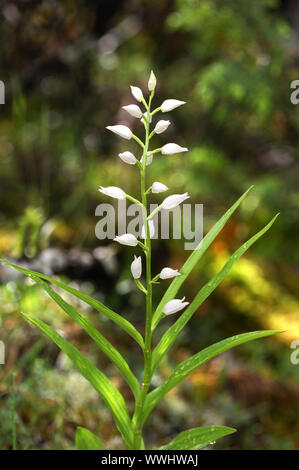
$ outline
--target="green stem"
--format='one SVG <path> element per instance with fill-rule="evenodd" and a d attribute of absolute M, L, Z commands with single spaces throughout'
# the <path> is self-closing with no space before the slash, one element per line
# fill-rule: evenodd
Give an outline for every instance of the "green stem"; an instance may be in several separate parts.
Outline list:
<path fill-rule="evenodd" d="M 15 375 L 13 372 L 12 377 L 12 386 L 11 405 L 11 414 L 12 434 L 12 449 L 15 450 L 17 449 L 16 429 L 15 414 Z"/>
<path fill-rule="evenodd" d="M 146 106 L 147 112 L 147 118 L 145 121 L 145 143 L 143 149 L 142 167 L 140 171 L 141 179 L 141 194 L 143 209 L 143 222 L 145 229 L 145 241 L 146 273 L 146 319 L 145 336 L 144 359 L 144 377 L 139 396 L 136 402 L 135 411 L 133 418 L 134 432 L 134 448 L 141 451 L 144 447 L 142 436 L 142 421 L 144 403 L 150 386 L 151 378 L 151 372 L 152 352 L 151 341 L 152 333 L 151 329 L 152 319 L 152 293 L 151 270 L 151 244 L 147 216 L 147 201 L 146 178 L 146 162 L 149 143 L 149 133 L 150 108 L 153 95 L 152 91 L 149 101 L 148 106 Z"/>

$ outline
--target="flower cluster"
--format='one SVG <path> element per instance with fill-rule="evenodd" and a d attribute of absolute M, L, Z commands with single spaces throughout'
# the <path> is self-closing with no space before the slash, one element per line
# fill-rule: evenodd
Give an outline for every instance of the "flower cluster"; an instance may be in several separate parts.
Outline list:
<path fill-rule="evenodd" d="M 145 168 L 152 163 L 154 155 L 160 153 L 163 155 L 170 155 L 188 151 L 188 149 L 175 143 L 168 143 L 159 148 L 152 150 L 148 149 L 149 140 L 156 134 L 160 134 L 166 131 L 171 124 L 169 120 L 158 120 L 150 134 L 149 133 L 149 127 L 153 117 L 159 112 L 165 113 L 171 111 L 184 104 L 184 101 L 173 99 L 167 99 L 156 109 L 150 112 L 150 106 L 157 83 L 155 75 L 151 72 L 148 84 L 148 89 L 150 93 L 149 103 L 145 101 L 142 90 L 139 87 L 131 86 L 131 92 L 134 98 L 145 107 L 145 112 L 136 104 L 129 104 L 122 107 L 127 113 L 141 121 L 147 132 L 147 142 L 143 143 L 131 130 L 129 127 L 120 124 L 111 126 L 107 126 L 107 129 L 119 136 L 127 140 L 134 139 L 142 148 L 142 155 L 139 160 L 131 151 L 126 150 L 118 155 L 123 162 L 132 165 L 137 165 L 145 175 Z M 174 194 L 166 197 L 160 205 L 149 215 L 145 212 L 147 217 L 144 221 L 141 232 L 141 237 L 143 240 L 150 239 L 154 236 L 155 230 L 153 221 L 151 219 L 155 213 L 161 210 L 172 210 L 184 201 L 189 198 L 188 192 L 181 194 Z M 127 194 L 120 188 L 114 186 L 106 187 L 99 187 L 99 192 L 116 199 L 123 200 L 127 198 L 132 201 L 138 202 L 146 210 L 146 203 L 138 201 L 131 196 Z M 143 286 L 139 280 L 142 274 L 142 260 L 141 256 L 134 256 L 134 260 L 131 264 L 131 273 L 138 287 L 147 295 L 147 291 Z M 146 255 L 147 246 L 140 241 L 133 235 L 129 233 L 114 237 L 115 241 L 121 244 L 129 246 L 136 246 L 139 244 L 144 250 Z M 179 311 L 189 304 L 182 299 L 174 299 L 166 303 L 163 310 L 164 314 L 168 315 Z M 177 269 L 173 269 L 169 267 L 164 267 L 159 274 L 149 281 L 152 283 L 158 282 L 158 279 L 164 280 L 173 278 L 181 274 Z M 168 187 L 163 183 L 155 181 L 145 193 L 159 194 L 168 190 Z"/>

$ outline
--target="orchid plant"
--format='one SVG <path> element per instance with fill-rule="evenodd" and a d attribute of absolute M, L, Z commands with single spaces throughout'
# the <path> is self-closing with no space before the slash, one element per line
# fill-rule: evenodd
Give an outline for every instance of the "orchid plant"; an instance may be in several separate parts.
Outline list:
<path fill-rule="evenodd" d="M 262 229 L 239 248 L 228 260 L 221 270 L 205 285 L 199 291 L 193 300 L 189 302 L 182 298 L 175 298 L 178 291 L 210 245 L 251 189 L 246 191 L 208 232 L 198 246 L 191 254 L 180 270 L 165 266 L 158 275 L 152 275 L 152 260 L 151 239 L 154 233 L 153 216 L 159 211 L 173 209 L 189 197 L 188 193 L 170 195 L 150 214 L 148 208 L 148 196 L 167 192 L 168 188 L 164 183 L 156 181 L 149 185 L 147 181 L 148 168 L 157 154 L 170 155 L 185 152 L 189 149 L 174 143 L 168 143 L 159 148 L 150 149 L 150 143 L 153 136 L 166 131 L 170 124 L 169 120 L 159 120 L 150 131 L 152 120 L 159 112 L 167 113 L 184 104 L 184 100 L 168 99 L 152 111 L 152 106 L 156 85 L 156 76 L 151 72 L 148 83 L 149 97 L 146 101 L 141 88 L 134 86 L 130 87 L 132 94 L 139 104 L 130 104 L 122 108 L 130 114 L 141 121 L 145 131 L 144 141 L 136 136 L 127 126 L 121 125 L 108 126 L 107 129 L 127 140 L 134 139 L 141 149 L 141 159 L 127 150 L 119 154 L 119 158 L 126 164 L 138 166 L 141 186 L 140 199 L 134 197 L 117 187 L 100 187 L 99 191 L 104 195 L 121 200 L 127 199 L 141 206 L 143 224 L 140 241 L 134 234 L 126 233 L 115 237 L 115 242 L 142 250 L 135 255 L 131 265 L 132 276 L 138 288 L 145 294 L 145 337 L 128 320 L 99 301 L 55 278 L 29 270 L 5 260 L 1 261 L 26 275 L 42 287 L 51 298 L 76 322 L 80 325 L 116 367 L 131 389 L 135 404 L 134 410 L 131 416 L 123 395 L 102 371 L 101 371 L 74 346 L 61 335 L 44 322 L 25 313 L 21 313 L 31 324 L 35 325 L 54 342 L 72 361 L 74 365 L 96 390 L 110 409 L 117 427 L 128 449 L 144 450 L 143 428 L 154 408 L 166 394 L 200 366 L 224 351 L 246 342 L 278 333 L 278 331 L 257 331 L 238 335 L 225 339 L 206 348 L 176 366 L 166 381 L 154 389 L 152 385 L 152 378 L 162 359 L 167 353 L 184 327 L 199 307 L 215 289 L 246 250 L 271 227 L 277 215 Z M 51 284 L 60 288 L 85 302 L 122 328 L 141 348 L 144 358 L 144 370 L 141 384 L 125 359 L 118 351 L 93 325 L 90 321 L 65 300 L 52 288 Z M 165 450 L 190 450 L 199 449 L 224 436 L 233 433 L 235 429 L 224 426 L 204 426 L 182 432 L 160 449 Z M 76 444 L 78 449 L 94 449 L 107 450 L 100 438 L 85 428 L 78 427 L 76 435 Z M 163 335 L 153 348 L 152 338 L 157 326 L 166 316 L 178 313 L 185 309 Z M 152 294 L 155 283 L 165 279 L 173 279 L 159 303 L 153 312 Z M 143 266 L 145 273 L 145 284 L 141 281 Z"/>

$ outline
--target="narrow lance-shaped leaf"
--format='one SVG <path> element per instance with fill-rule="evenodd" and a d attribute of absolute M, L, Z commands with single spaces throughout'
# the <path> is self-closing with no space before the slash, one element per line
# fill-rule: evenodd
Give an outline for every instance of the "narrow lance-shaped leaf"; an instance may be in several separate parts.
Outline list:
<path fill-rule="evenodd" d="M 197 450 L 202 448 L 208 445 L 225 436 L 235 433 L 236 429 L 224 426 L 204 426 L 184 431 L 179 434 L 168 444 L 159 448 L 159 450 Z"/>
<path fill-rule="evenodd" d="M 84 376 L 101 396 L 112 412 L 116 425 L 128 446 L 132 448 L 133 442 L 133 431 L 125 401 L 120 393 L 117 389 L 101 371 L 88 359 L 70 343 L 49 326 L 42 321 L 35 318 L 27 314 L 23 313 L 21 314 L 30 322 L 36 326 L 52 340 L 71 360 L 82 376 Z"/>
<path fill-rule="evenodd" d="M 191 254 L 183 266 L 180 271 L 181 275 L 175 278 L 171 283 L 161 300 L 153 316 L 152 326 L 152 330 L 154 330 L 163 316 L 163 309 L 166 303 L 174 298 L 180 287 L 189 275 L 205 252 L 229 219 L 241 203 L 253 186 L 251 186 L 233 205 L 211 229 Z"/>
<path fill-rule="evenodd" d="M 87 429 L 82 427 L 78 427 L 76 431 L 76 435 L 75 439 L 76 443 L 76 446 L 78 450 L 107 450 L 107 449 L 97 436 Z"/>
<path fill-rule="evenodd" d="M 141 335 L 132 324 L 120 315 L 115 312 L 103 304 L 99 301 L 87 295 L 57 279 L 54 279 L 44 274 L 24 268 L 1 258 L 0 257 L 0 261 L 4 264 L 9 266 L 29 277 L 32 275 L 34 275 L 51 283 L 61 288 L 75 296 L 89 305 L 110 319 L 119 326 L 125 331 L 140 345 L 143 350 L 145 344 Z"/>
<path fill-rule="evenodd" d="M 154 390 L 147 396 L 144 409 L 143 422 L 145 421 L 149 414 L 156 405 L 171 389 L 177 385 L 192 372 L 212 358 L 236 346 L 259 338 L 268 336 L 282 332 L 280 331 L 264 330 L 266 331 L 258 331 L 237 335 L 221 341 L 210 346 L 204 349 L 190 358 L 184 361 L 176 367 L 168 379 L 160 386 Z"/>
<path fill-rule="evenodd" d="M 115 365 L 132 390 L 135 398 L 137 398 L 140 390 L 138 381 L 132 372 L 125 360 L 109 341 L 91 324 L 89 320 L 77 312 L 73 306 L 69 304 L 45 282 L 32 274 L 31 278 L 45 290 L 48 294 L 74 321 L 78 323 L 95 342 L 98 346 L 109 358 Z"/>
<path fill-rule="evenodd" d="M 162 358 L 172 345 L 184 327 L 191 318 L 194 313 L 199 307 L 217 287 L 231 269 L 234 264 L 247 250 L 251 246 L 266 232 L 268 231 L 274 222 L 278 215 L 278 213 L 265 227 L 252 237 L 239 248 L 235 252 L 229 259 L 222 269 L 206 284 L 202 287 L 192 302 L 171 327 L 167 330 L 154 350 L 152 358 L 152 374 L 155 370 Z"/>

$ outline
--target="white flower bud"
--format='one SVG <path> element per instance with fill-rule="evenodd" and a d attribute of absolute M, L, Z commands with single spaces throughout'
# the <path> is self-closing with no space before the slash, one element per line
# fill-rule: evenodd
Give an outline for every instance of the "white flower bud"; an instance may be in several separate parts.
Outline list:
<path fill-rule="evenodd" d="M 138 241 L 136 237 L 132 234 L 122 234 L 124 235 L 114 237 L 114 241 L 115 241 L 123 245 L 132 246 L 136 246 L 138 243 Z"/>
<path fill-rule="evenodd" d="M 143 94 L 141 89 L 139 87 L 131 86 L 130 89 L 131 87 L 131 92 L 134 97 L 137 101 L 141 102 L 143 98 Z"/>
<path fill-rule="evenodd" d="M 142 265 L 141 256 L 137 257 L 134 254 L 134 260 L 131 264 L 131 272 L 134 279 L 138 279 L 141 277 L 142 271 Z"/>
<path fill-rule="evenodd" d="M 144 125 L 145 123 L 145 121 L 143 117 L 142 116 L 141 121 Z M 153 122 L 152 121 L 152 116 L 150 116 L 149 123 Z M 146 114 L 145 112 L 145 116 L 148 116 Z"/>
<path fill-rule="evenodd" d="M 132 165 L 136 164 L 137 160 L 135 156 L 131 152 L 127 151 L 124 152 L 119 154 L 118 153 L 119 158 L 126 163 Z"/>
<path fill-rule="evenodd" d="M 150 238 L 153 238 L 155 234 L 154 220 L 149 220 L 148 222 L 149 232 Z M 144 239 L 145 239 L 145 229 L 143 224 L 141 231 L 141 238 Z"/>
<path fill-rule="evenodd" d="M 151 71 L 150 76 L 148 82 L 148 87 L 149 91 L 153 91 L 155 89 L 157 81 L 155 76 L 153 72 L 154 71 Z"/>
<path fill-rule="evenodd" d="M 101 186 L 100 185 L 99 191 L 104 194 L 111 197 L 116 199 L 123 200 L 126 198 L 126 194 L 125 193 L 121 188 L 113 186 L 107 187 L 106 188 Z"/>
<path fill-rule="evenodd" d="M 172 110 L 186 103 L 186 102 L 174 99 L 167 99 L 162 103 L 161 108 L 162 112 L 167 112 Z"/>
<path fill-rule="evenodd" d="M 174 208 L 190 197 L 187 191 L 186 193 L 182 194 L 175 194 L 168 197 L 162 202 L 162 205 L 163 209 L 169 210 Z"/>
<path fill-rule="evenodd" d="M 153 160 L 153 155 L 149 155 L 151 156 L 148 156 L 146 162 L 146 166 L 151 165 L 151 164 Z M 141 165 L 143 161 L 143 155 L 140 160 Z"/>
<path fill-rule="evenodd" d="M 164 314 L 169 315 L 177 312 L 181 310 L 186 307 L 189 303 L 190 302 L 184 302 L 185 298 L 184 296 L 182 299 L 174 299 L 166 303 L 164 307 L 163 312 Z"/>
<path fill-rule="evenodd" d="M 174 271 L 174 269 L 167 267 L 166 267 L 162 269 L 160 273 L 160 279 L 168 279 L 182 275 L 180 274 L 176 268 Z"/>
<path fill-rule="evenodd" d="M 168 188 L 165 184 L 158 182 L 154 182 L 152 185 L 152 190 L 151 188 L 152 193 L 160 193 L 164 192 L 168 190 Z"/>
<path fill-rule="evenodd" d="M 177 144 L 173 143 L 168 143 L 162 147 L 161 153 L 165 155 L 169 155 L 173 154 L 180 153 L 188 151 L 188 148 L 186 148 L 182 147 Z"/>
<path fill-rule="evenodd" d="M 156 134 L 160 134 L 164 132 L 169 126 L 170 125 L 170 121 L 168 120 L 169 121 L 163 120 L 159 120 L 161 121 L 158 121 L 154 129 L 154 130 Z"/>
<path fill-rule="evenodd" d="M 141 118 L 143 113 L 142 112 L 138 105 L 130 104 L 132 105 L 123 106 L 122 109 L 123 109 L 129 113 L 132 116 L 136 118 Z"/>
<path fill-rule="evenodd" d="M 132 135 L 132 131 L 126 126 L 122 125 L 117 125 L 113 126 L 107 126 L 106 128 L 116 134 L 128 140 L 131 139 Z"/>

